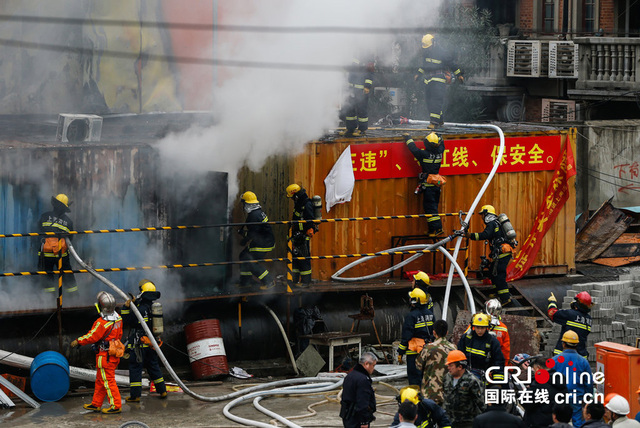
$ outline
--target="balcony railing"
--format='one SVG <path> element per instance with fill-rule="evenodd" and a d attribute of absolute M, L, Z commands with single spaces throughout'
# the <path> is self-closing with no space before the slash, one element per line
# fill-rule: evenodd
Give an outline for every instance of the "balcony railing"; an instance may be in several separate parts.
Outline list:
<path fill-rule="evenodd" d="M 640 89 L 640 68 L 638 64 L 640 57 L 640 38 L 583 37 L 582 37 L 573 40 L 579 47 L 579 73 L 576 89 L 603 89 L 607 90 L 624 89 Z"/>

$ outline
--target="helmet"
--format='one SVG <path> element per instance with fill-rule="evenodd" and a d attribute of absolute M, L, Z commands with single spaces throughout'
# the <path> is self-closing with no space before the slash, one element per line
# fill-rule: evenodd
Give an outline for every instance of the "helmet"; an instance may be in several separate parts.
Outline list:
<path fill-rule="evenodd" d="M 609 402 L 604 407 L 612 412 L 621 415 L 626 415 L 630 413 L 630 409 L 629 402 L 625 398 L 620 395 L 616 395 L 611 398 Z"/>
<path fill-rule="evenodd" d="M 517 364 L 518 364 L 525 360 L 526 359 L 530 358 L 530 355 L 525 353 L 517 353 L 512 359 L 513 362 Z"/>
<path fill-rule="evenodd" d="M 440 145 L 441 144 L 443 140 L 441 136 L 434 132 L 431 132 L 431 133 L 427 135 L 425 139 L 425 143 L 429 143 L 434 146 L 436 147 Z"/>
<path fill-rule="evenodd" d="M 62 210 L 65 212 L 70 212 L 69 206 L 70 204 L 68 196 L 64 194 L 59 194 L 54 197 L 52 195 L 51 200 L 51 204 L 54 208 L 55 211 L 55 209 Z"/>
<path fill-rule="evenodd" d="M 423 36 L 422 41 L 422 47 L 426 49 L 432 46 L 434 37 L 432 34 L 427 34 Z"/>
<path fill-rule="evenodd" d="M 421 281 L 425 286 L 429 286 L 430 284 L 430 280 L 429 276 L 425 272 L 419 271 L 413 275 L 413 277 L 416 282 Z"/>
<path fill-rule="evenodd" d="M 576 302 L 581 304 L 589 308 L 592 306 L 592 299 L 589 293 L 585 291 L 583 291 L 576 294 L 575 299 Z"/>
<path fill-rule="evenodd" d="M 419 396 L 419 392 L 413 387 L 409 386 L 401 389 L 400 394 L 400 403 L 404 402 L 404 401 L 408 400 L 417 405 L 420 400 Z"/>
<path fill-rule="evenodd" d="M 482 215 L 489 214 L 494 214 L 495 216 L 496 212 L 494 206 L 490 205 L 484 205 L 478 214 Z"/>
<path fill-rule="evenodd" d="M 488 327 L 489 325 L 489 316 L 485 314 L 480 313 L 473 315 L 472 324 L 473 326 L 484 327 Z"/>
<path fill-rule="evenodd" d="M 156 287 L 154 283 L 147 279 L 142 279 L 139 283 L 139 288 L 140 292 L 155 291 L 156 291 Z"/>
<path fill-rule="evenodd" d="M 242 201 L 249 204 L 255 204 L 259 203 L 259 202 L 255 194 L 256 193 L 254 193 L 250 191 L 246 191 L 241 197 Z"/>
<path fill-rule="evenodd" d="M 286 194 L 288 198 L 291 198 L 293 195 L 301 190 L 301 186 L 297 184 L 293 183 L 295 184 L 290 184 L 286 189 Z"/>
<path fill-rule="evenodd" d="M 113 313 L 115 309 L 116 303 L 115 299 L 113 295 L 107 292 L 102 291 L 97 294 L 97 302 L 100 312 L 104 315 L 108 315 Z"/>
<path fill-rule="evenodd" d="M 63 194 L 58 194 L 54 199 L 58 201 L 68 208 L 69 205 L 69 199 L 67 195 Z"/>
<path fill-rule="evenodd" d="M 487 314 L 497 317 L 500 317 L 502 313 L 502 306 L 498 299 L 489 299 L 485 304 L 485 310 Z"/>
<path fill-rule="evenodd" d="M 425 292 L 419 288 L 415 288 L 410 292 L 408 293 L 412 304 L 426 304 L 427 302 L 427 296 Z"/>
<path fill-rule="evenodd" d="M 575 345 L 579 343 L 579 338 L 576 332 L 572 330 L 567 330 L 562 336 L 562 337 L 561 341 L 566 343 L 569 344 Z"/>
<path fill-rule="evenodd" d="M 449 352 L 446 359 L 446 363 L 447 365 L 455 362 L 466 361 L 467 361 L 467 358 L 463 351 L 458 350 L 454 350 Z"/>

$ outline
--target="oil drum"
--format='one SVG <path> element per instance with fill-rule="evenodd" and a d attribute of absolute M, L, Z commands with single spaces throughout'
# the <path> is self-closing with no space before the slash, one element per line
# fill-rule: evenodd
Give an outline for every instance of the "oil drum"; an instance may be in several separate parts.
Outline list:
<path fill-rule="evenodd" d="M 220 323 L 218 319 L 205 319 L 189 324 L 184 327 L 190 364 L 195 380 L 208 379 L 214 379 L 219 377 L 228 375 L 229 371 L 227 360 L 220 327 Z"/>

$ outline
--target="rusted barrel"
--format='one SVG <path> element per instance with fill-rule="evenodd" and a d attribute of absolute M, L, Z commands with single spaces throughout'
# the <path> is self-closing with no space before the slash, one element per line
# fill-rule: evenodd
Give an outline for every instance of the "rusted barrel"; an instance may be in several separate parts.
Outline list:
<path fill-rule="evenodd" d="M 206 319 L 189 324 L 184 327 L 186 337 L 188 354 L 193 374 L 196 380 L 205 379 L 214 379 L 219 377 L 228 375 L 229 371 L 227 360 L 220 327 L 220 323 L 218 319 Z"/>

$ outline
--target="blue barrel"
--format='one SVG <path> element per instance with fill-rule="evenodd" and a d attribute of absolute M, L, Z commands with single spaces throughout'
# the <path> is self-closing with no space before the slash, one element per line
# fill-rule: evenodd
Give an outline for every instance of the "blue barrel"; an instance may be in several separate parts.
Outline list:
<path fill-rule="evenodd" d="M 30 367 L 30 380 L 31 390 L 38 399 L 45 402 L 52 402 L 57 401 L 64 397 L 68 391 L 70 383 L 69 376 L 69 365 L 67 359 L 60 353 L 53 351 L 46 351 L 41 353 L 34 358 Z"/>

